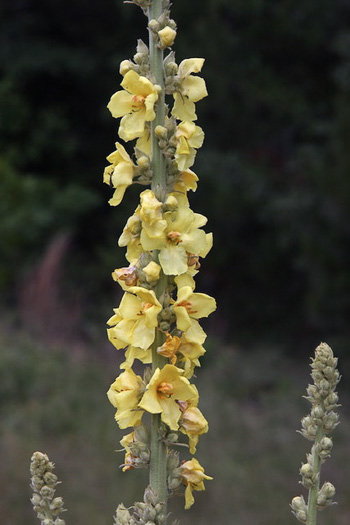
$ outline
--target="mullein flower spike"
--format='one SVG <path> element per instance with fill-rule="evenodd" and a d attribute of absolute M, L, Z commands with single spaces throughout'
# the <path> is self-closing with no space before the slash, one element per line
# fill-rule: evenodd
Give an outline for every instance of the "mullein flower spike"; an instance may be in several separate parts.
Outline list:
<path fill-rule="evenodd" d="M 337 368 L 337 358 L 335 358 L 331 349 L 326 343 L 322 343 L 315 349 L 315 356 L 312 360 L 311 364 L 313 384 L 308 386 L 306 399 L 311 403 L 312 407 L 310 414 L 302 419 L 302 429 L 300 433 L 307 439 L 314 442 L 311 449 L 311 453 L 307 455 L 306 461 L 300 468 L 301 484 L 310 491 L 307 504 L 302 496 L 298 496 L 293 499 L 291 504 L 292 512 L 299 521 L 307 525 L 316 525 L 316 518 L 317 510 L 322 510 L 333 503 L 333 498 L 335 494 L 335 487 L 329 482 L 325 482 L 320 489 L 320 475 L 321 465 L 330 455 L 333 445 L 333 441 L 329 436 L 338 424 L 339 420 L 338 414 L 334 411 L 338 406 L 338 396 L 335 390 L 340 378 Z"/>
<path fill-rule="evenodd" d="M 31 487 L 33 491 L 31 502 L 39 520 L 41 521 L 41 525 L 65 525 L 65 521 L 58 516 L 65 511 L 62 497 L 55 497 L 56 486 L 60 483 L 54 473 L 54 465 L 49 459 L 47 455 L 40 452 L 35 452 L 32 456 L 30 465 L 31 481 Z"/>
<path fill-rule="evenodd" d="M 204 258 L 212 247 L 212 234 L 204 232 L 207 218 L 191 210 L 186 192 L 196 190 L 198 178 L 191 168 L 205 137 L 202 129 L 193 122 L 197 120 L 195 103 L 207 96 L 205 81 L 199 75 L 205 61 L 201 58 L 185 59 L 177 66 L 174 53 L 171 49 L 177 34 L 176 24 L 170 17 L 170 0 L 134 0 L 148 17 L 149 47 L 139 39 L 134 59 L 121 61 L 122 88 L 111 97 L 108 107 L 113 117 L 120 118 L 118 135 L 125 142 L 136 141 L 132 150 L 117 142 L 115 151 L 106 158 L 110 163 L 105 169 L 103 181 L 113 187 L 114 193 L 108 204 L 115 206 L 120 205 L 128 187 L 133 184 L 149 185 L 140 195 L 140 203 L 126 225 L 119 239 L 119 246 L 125 247 L 129 267 L 115 269 L 112 276 L 125 292 L 121 302 L 108 322 L 108 338 L 116 349 L 125 351 L 125 360 L 121 366 L 122 372 L 108 390 L 108 399 L 117 410 L 115 418 L 121 429 L 134 428 L 120 441 L 126 453 L 122 471 L 150 466 L 150 486 L 146 489 L 144 502 L 136 503 L 131 511 L 120 504 L 115 515 L 115 524 L 166 524 L 166 500 L 170 493 L 185 489 L 185 509 L 194 503 L 193 490 L 204 490 L 204 480 L 210 479 L 196 459 L 185 460 L 180 464 L 179 454 L 171 450 L 182 433 L 188 440 L 188 452 L 194 455 L 200 436 L 208 431 L 208 423 L 198 407 L 199 397 L 197 389 L 190 381 L 196 366 L 200 366 L 199 358 L 206 352 L 202 345 L 207 337 L 198 321 L 216 310 L 215 300 L 206 294 L 195 292 L 194 277 L 200 266 L 200 258 Z M 136 375 L 131 367 L 136 359 L 146 365 L 143 376 Z M 149 431 L 145 426 L 149 418 L 151 422 Z"/>

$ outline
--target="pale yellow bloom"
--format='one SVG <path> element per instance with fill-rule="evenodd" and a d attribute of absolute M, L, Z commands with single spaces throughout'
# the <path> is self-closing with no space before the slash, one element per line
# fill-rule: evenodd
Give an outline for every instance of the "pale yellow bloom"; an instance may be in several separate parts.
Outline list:
<path fill-rule="evenodd" d="M 121 301 L 119 308 L 114 309 L 115 314 L 109 319 L 108 324 L 114 327 L 107 330 L 109 339 L 116 348 L 119 349 L 129 345 L 140 348 L 145 350 L 149 348 L 153 342 L 155 337 L 155 329 L 158 323 L 157 317 L 162 308 L 153 291 L 140 287 L 131 287 L 124 295 Z"/>
<path fill-rule="evenodd" d="M 120 374 L 113 384 L 110 387 L 107 393 L 108 398 L 111 403 L 117 410 L 115 417 L 121 429 L 124 429 L 131 426 L 135 426 L 140 424 L 143 412 L 138 406 L 143 390 L 143 382 L 140 376 L 138 376 L 130 369 Z"/>
<path fill-rule="evenodd" d="M 198 393 L 196 387 L 190 384 L 188 380 L 183 375 L 183 371 L 172 365 L 168 364 L 161 369 L 157 368 L 153 375 L 139 404 L 141 408 L 153 414 L 160 413 L 162 421 L 166 424 L 173 430 L 177 430 L 179 426 L 178 421 L 181 415 L 181 412 L 177 401 L 189 401 L 193 404 L 197 404 L 198 400 Z"/>
<path fill-rule="evenodd" d="M 177 360 L 177 356 L 176 355 L 178 350 L 181 343 L 180 338 L 176 336 L 171 336 L 168 332 L 166 335 L 166 340 L 163 344 L 163 345 L 158 348 L 157 349 L 157 353 L 162 356 L 170 359 L 172 365 L 176 365 L 175 364 Z"/>
<path fill-rule="evenodd" d="M 131 185 L 136 172 L 136 167 L 125 149 L 120 143 L 116 143 L 116 150 L 109 155 L 107 159 L 111 164 L 104 169 L 103 181 L 116 189 L 113 196 L 109 201 L 109 205 L 116 206 L 121 202 L 125 193 L 127 187 Z"/>
<path fill-rule="evenodd" d="M 134 463 L 135 458 L 132 454 L 131 450 L 130 449 L 131 446 L 134 442 L 135 437 L 135 433 L 134 431 L 124 436 L 120 442 L 120 443 L 125 450 L 126 452 L 125 454 L 124 465 L 122 469 L 123 472 L 135 468 Z"/>
<path fill-rule="evenodd" d="M 206 294 L 200 293 L 194 293 L 191 286 L 184 286 L 178 289 L 178 294 L 177 299 L 173 306 L 173 309 L 176 315 L 177 328 L 183 332 L 187 340 L 187 341 L 199 344 L 200 346 L 205 341 L 206 335 L 196 319 L 206 317 L 216 309 L 216 303 L 215 299 Z"/>
<path fill-rule="evenodd" d="M 199 491 L 205 491 L 204 480 L 212 480 L 213 478 L 205 474 L 203 468 L 197 460 L 194 458 L 190 460 L 185 462 L 180 466 L 183 483 L 186 485 L 185 494 L 185 509 L 189 509 L 194 503 L 194 498 L 192 493 L 194 490 Z"/>
<path fill-rule="evenodd" d="M 126 369 L 131 368 L 133 364 L 135 359 L 137 359 L 143 363 L 148 364 L 152 362 L 152 348 L 145 349 L 139 348 L 129 345 L 125 352 L 125 360 L 120 366 L 121 369 Z"/>
<path fill-rule="evenodd" d="M 111 98 L 107 107 L 115 118 L 122 117 L 119 129 L 119 135 L 125 142 L 142 136 L 145 130 L 145 123 L 155 119 L 154 103 L 158 100 L 159 86 L 153 84 L 145 77 L 140 75 L 133 70 L 129 70 L 125 75 L 121 85 L 125 89 L 115 93 Z"/>
<path fill-rule="evenodd" d="M 195 103 L 202 99 L 208 95 L 205 82 L 201 77 L 192 75 L 192 73 L 197 73 L 201 71 L 205 60 L 201 58 L 185 59 L 180 63 L 177 76 L 176 77 L 176 90 L 174 93 L 174 105 L 172 111 L 172 115 L 176 117 L 177 119 L 185 121 L 193 121 L 197 119 L 197 116 L 195 112 Z"/>
<path fill-rule="evenodd" d="M 174 42 L 176 35 L 176 30 L 173 29 L 168 26 L 165 26 L 162 30 L 158 31 L 158 35 L 160 39 L 161 46 L 164 48 L 172 46 Z"/>
<path fill-rule="evenodd" d="M 119 72 L 123 77 L 127 72 L 135 67 L 133 63 L 129 60 L 122 60 L 122 62 L 120 64 Z"/>
<path fill-rule="evenodd" d="M 146 124 L 144 133 L 137 139 L 136 144 L 136 148 L 149 157 L 151 157 L 151 136 L 149 126 Z"/>
<path fill-rule="evenodd" d="M 189 121 L 184 121 L 179 124 L 176 131 L 175 136 L 177 143 L 175 154 L 175 159 L 177 163 L 179 170 L 182 171 L 192 166 L 195 160 L 196 150 L 202 146 L 204 139 L 204 132 L 200 127 Z"/>
<path fill-rule="evenodd" d="M 138 281 L 137 269 L 133 264 L 128 267 L 116 269 L 112 272 L 112 276 L 113 280 L 118 282 L 125 291 L 131 286 L 135 286 Z"/>
<path fill-rule="evenodd" d="M 180 345 L 178 349 L 176 365 L 184 369 L 184 376 L 188 378 L 193 376 L 195 366 L 199 367 L 200 363 L 199 358 L 204 355 L 205 351 L 204 347 L 200 344 L 194 342 L 188 341 L 184 334 L 180 340 Z"/>
<path fill-rule="evenodd" d="M 185 193 L 189 190 L 196 191 L 197 187 L 198 176 L 192 171 L 192 170 L 188 169 L 187 170 L 181 171 L 174 185 L 174 191 L 177 192 Z"/>
<path fill-rule="evenodd" d="M 147 251 L 159 250 L 159 261 L 163 270 L 166 275 L 180 275 L 188 271 L 188 253 L 190 253 L 205 257 L 212 245 L 212 238 L 211 234 L 207 234 L 200 228 L 206 224 L 207 220 L 203 215 L 194 213 L 187 205 L 183 205 L 173 210 L 168 211 L 161 215 L 160 211 L 157 216 L 153 213 L 154 220 L 148 219 L 146 223 L 143 219 L 142 226 L 142 230 L 140 239 L 143 249 Z"/>
<path fill-rule="evenodd" d="M 208 432 L 208 423 L 201 412 L 197 407 L 193 406 L 184 407 L 179 423 L 180 425 L 180 431 L 189 437 L 189 445 L 191 454 L 195 454 L 197 444 L 199 440 L 199 436 L 203 434 Z"/>
<path fill-rule="evenodd" d="M 135 211 L 134 215 L 129 218 L 125 227 L 119 239 L 118 243 L 120 247 L 127 246 L 126 258 L 130 263 L 138 259 L 142 252 L 142 248 L 140 240 L 140 236 L 142 225 L 141 220 L 139 216 L 139 206 Z"/>
<path fill-rule="evenodd" d="M 145 266 L 142 270 L 146 277 L 146 279 L 148 283 L 152 283 L 158 281 L 161 269 L 161 267 L 154 261 L 150 261 L 147 266 Z"/>
<path fill-rule="evenodd" d="M 167 222 L 163 219 L 162 208 L 162 204 L 154 195 L 153 191 L 149 190 L 146 190 L 141 193 L 140 198 L 140 210 L 139 215 L 142 222 L 142 234 L 146 235 L 152 238 L 157 238 L 161 236 L 167 226 Z"/>

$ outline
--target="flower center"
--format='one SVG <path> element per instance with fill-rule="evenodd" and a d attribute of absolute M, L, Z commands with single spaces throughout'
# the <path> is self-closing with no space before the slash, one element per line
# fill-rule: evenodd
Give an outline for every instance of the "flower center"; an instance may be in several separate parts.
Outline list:
<path fill-rule="evenodd" d="M 137 111 L 143 107 L 144 105 L 144 103 L 145 97 L 144 97 L 140 95 L 134 95 L 132 98 L 132 109 L 133 111 Z"/>
<path fill-rule="evenodd" d="M 141 309 L 139 313 L 138 311 L 138 316 L 144 315 L 145 311 L 154 306 L 152 303 L 144 302 L 141 303 Z"/>
<path fill-rule="evenodd" d="M 181 236 L 180 232 L 176 231 L 170 231 L 167 235 L 167 237 L 172 244 L 177 245 L 182 242 Z"/>
<path fill-rule="evenodd" d="M 198 311 L 192 309 L 193 305 L 190 301 L 186 300 L 183 300 L 183 301 L 177 304 L 176 306 L 180 307 L 184 307 L 187 311 L 189 314 L 193 314 L 198 313 Z"/>
<path fill-rule="evenodd" d="M 191 253 L 187 252 L 188 260 L 188 266 L 193 266 L 196 270 L 200 268 L 199 256 Z"/>
<path fill-rule="evenodd" d="M 170 383 L 162 382 L 158 385 L 157 390 L 157 392 L 159 396 L 161 399 L 170 398 L 173 394 L 173 385 Z"/>

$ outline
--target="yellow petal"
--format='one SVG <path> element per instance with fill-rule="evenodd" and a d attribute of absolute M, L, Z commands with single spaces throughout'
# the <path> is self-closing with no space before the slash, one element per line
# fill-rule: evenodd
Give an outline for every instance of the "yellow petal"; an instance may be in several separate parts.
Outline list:
<path fill-rule="evenodd" d="M 171 113 L 175 117 L 180 120 L 187 121 L 192 121 L 197 120 L 197 116 L 195 112 L 195 104 L 186 97 L 182 95 L 182 94 L 178 92 L 174 92 L 173 97 L 174 95 L 174 104 Z"/>
<path fill-rule="evenodd" d="M 191 326 L 185 331 L 185 335 L 188 341 L 202 345 L 207 337 L 206 334 L 200 325 L 197 320 L 192 319 L 191 322 Z"/>
<path fill-rule="evenodd" d="M 140 150 L 142 152 L 149 156 L 151 155 L 151 141 L 149 129 L 148 127 L 145 127 L 145 130 L 143 134 L 138 139 L 136 143 L 136 148 Z"/>
<path fill-rule="evenodd" d="M 125 75 L 121 85 L 124 89 L 133 95 L 139 95 L 145 97 L 151 93 L 155 91 L 154 85 L 145 77 L 140 75 L 134 71 L 130 69 Z"/>
<path fill-rule="evenodd" d="M 197 102 L 202 99 L 208 95 L 205 82 L 203 78 L 190 75 L 184 79 L 181 83 L 181 91 L 182 95 L 186 96 L 192 103 Z M 191 119 L 182 119 L 185 120 L 193 120 Z"/>
<path fill-rule="evenodd" d="M 139 359 L 142 363 L 147 364 L 152 362 L 152 352 L 151 347 L 145 350 L 137 347 L 129 346 L 125 353 L 125 360 L 120 366 L 121 369 L 126 369 L 131 368 L 135 359 Z"/>
<path fill-rule="evenodd" d="M 141 136 L 144 132 L 145 127 L 145 123 L 146 109 L 141 107 L 139 110 L 127 114 L 121 119 L 118 133 L 121 138 L 126 142 L 134 139 Z"/>
<path fill-rule="evenodd" d="M 188 484 L 185 490 L 185 510 L 188 510 L 194 503 L 194 498 L 192 492 L 192 486 L 189 484 Z"/>
<path fill-rule="evenodd" d="M 162 267 L 163 271 L 165 275 L 180 275 L 186 272 L 188 268 L 187 261 L 187 255 L 185 249 L 180 245 L 176 246 L 169 246 L 160 250 L 159 257 L 159 261 Z"/>
<path fill-rule="evenodd" d="M 204 133 L 202 129 L 198 126 L 195 126 L 195 131 L 188 139 L 188 144 L 192 147 L 197 149 L 201 147 L 203 143 L 204 139 Z"/>
<path fill-rule="evenodd" d="M 112 96 L 107 106 L 111 113 L 114 118 L 118 118 L 127 114 L 132 111 L 132 95 L 124 91 L 118 91 Z"/>
<path fill-rule="evenodd" d="M 158 93 L 157 92 L 153 93 L 152 93 L 146 97 L 145 102 L 146 113 L 145 114 L 145 120 L 148 121 L 152 121 L 154 120 L 156 115 L 154 109 L 154 105 L 158 98 Z"/>
<path fill-rule="evenodd" d="M 191 74 L 192 73 L 196 73 L 200 72 L 202 68 L 204 63 L 204 59 L 202 58 L 192 58 L 190 59 L 186 59 L 181 62 L 179 66 L 178 75 L 181 77 L 185 77 Z"/>

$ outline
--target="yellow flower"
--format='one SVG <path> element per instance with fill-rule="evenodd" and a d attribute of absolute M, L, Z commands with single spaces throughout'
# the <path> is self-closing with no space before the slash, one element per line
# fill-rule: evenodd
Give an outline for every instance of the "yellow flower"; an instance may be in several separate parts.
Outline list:
<path fill-rule="evenodd" d="M 176 365 L 184 369 L 184 376 L 188 378 L 192 377 L 194 370 L 195 366 L 200 366 L 199 357 L 203 356 L 205 352 L 204 347 L 200 344 L 192 342 L 187 340 L 185 336 L 183 335 L 180 340 L 180 345 L 178 349 L 177 360 Z"/>
<path fill-rule="evenodd" d="M 125 149 L 120 143 L 116 143 L 116 150 L 107 157 L 107 159 L 111 164 L 105 168 L 104 172 L 103 181 L 108 184 L 116 188 L 113 197 L 109 200 L 109 204 L 116 207 L 122 200 L 127 187 L 131 185 L 136 172 L 135 171 L 136 166 L 134 164 Z"/>
<path fill-rule="evenodd" d="M 213 478 L 204 474 L 204 469 L 197 460 L 194 458 L 190 460 L 185 462 L 180 466 L 183 483 L 186 485 L 185 494 L 185 509 L 189 509 L 194 503 L 194 498 L 192 493 L 194 490 L 199 491 L 205 491 L 204 480 L 209 480 L 213 479 Z"/>
<path fill-rule="evenodd" d="M 139 409 L 138 404 L 142 395 L 143 387 L 143 383 L 141 377 L 136 375 L 131 369 L 129 369 L 120 374 L 113 384 L 110 387 L 107 393 L 108 398 L 111 403 L 117 410 L 115 418 L 118 423 L 120 428 L 124 429 L 131 426 L 135 426 L 140 424 L 143 412 L 143 411 Z"/>
<path fill-rule="evenodd" d="M 158 281 L 161 269 L 161 267 L 154 261 L 150 261 L 147 266 L 145 266 L 142 270 L 146 277 L 147 282 L 149 283 L 153 283 L 157 281 Z"/>
<path fill-rule="evenodd" d="M 159 261 L 163 270 L 166 275 L 180 275 L 188 271 L 188 253 L 195 254 L 205 258 L 212 245 L 212 238 L 211 234 L 207 234 L 200 228 L 206 224 L 207 220 L 203 215 L 194 213 L 187 205 L 182 205 L 173 210 L 168 211 L 161 215 L 153 215 L 154 220 L 146 222 L 143 219 L 142 226 L 142 230 L 140 239 L 143 249 L 147 251 L 159 250 Z"/>
<path fill-rule="evenodd" d="M 144 190 L 140 195 L 140 210 L 139 215 L 142 222 L 142 229 L 144 233 L 148 236 L 152 238 L 156 238 L 162 235 L 163 232 L 167 226 L 167 222 L 163 220 L 162 211 L 162 204 L 154 195 L 153 191 L 149 190 Z"/>
<path fill-rule="evenodd" d="M 185 59 L 180 63 L 178 73 L 176 77 L 176 90 L 174 93 L 174 105 L 172 111 L 172 115 L 176 117 L 177 119 L 185 121 L 193 121 L 197 119 L 195 111 L 195 103 L 202 99 L 208 95 L 205 82 L 202 78 L 192 75 L 192 73 L 197 73 L 201 71 L 205 60 L 201 58 Z"/>
<path fill-rule="evenodd" d="M 136 148 L 149 157 L 151 157 L 151 137 L 149 125 L 146 124 L 144 133 L 140 136 L 136 142 Z"/>
<path fill-rule="evenodd" d="M 161 413 L 161 420 L 173 430 L 177 430 L 179 426 L 178 421 L 181 415 L 181 412 L 177 401 L 191 401 L 191 404 L 197 404 L 198 400 L 198 393 L 196 387 L 190 384 L 188 380 L 183 377 L 183 371 L 172 365 L 168 364 L 161 369 L 157 368 L 153 375 L 139 404 L 141 408 L 153 414 Z"/>
<path fill-rule="evenodd" d="M 162 30 L 158 31 L 158 34 L 162 48 L 171 47 L 174 42 L 176 35 L 176 31 L 168 26 L 165 26 Z"/>
<path fill-rule="evenodd" d="M 133 364 L 135 359 L 137 359 L 143 363 L 148 364 L 152 362 L 152 348 L 144 349 L 139 348 L 129 345 L 125 352 L 125 360 L 120 366 L 121 369 L 126 369 L 131 368 Z"/>
<path fill-rule="evenodd" d="M 175 154 L 175 159 L 177 163 L 179 170 L 182 171 L 192 166 L 195 160 L 196 153 L 196 149 L 202 146 L 204 139 L 204 132 L 200 127 L 189 121 L 184 121 L 179 124 L 176 131 L 175 136 L 177 143 Z"/>
<path fill-rule="evenodd" d="M 171 336 L 168 332 L 166 335 L 166 340 L 163 345 L 158 348 L 157 349 L 157 353 L 162 356 L 170 359 L 172 365 L 176 365 L 175 364 L 177 360 L 176 354 L 178 350 L 181 343 L 180 342 L 180 338 L 176 336 Z"/>
<path fill-rule="evenodd" d="M 183 332 L 187 340 L 188 341 L 202 345 L 206 338 L 206 334 L 200 326 L 197 320 L 198 318 L 206 317 L 216 309 L 216 303 L 215 299 L 206 294 L 200 293 L 194 293 L 191 286 L 182 286 L 178 291 L 177 301 L 173 304 L 173 309 L 176 315 L 177 328 Z"/>
<path fill-rule="evenodd" d="M 135 211 L 134 215 L 129 218 L 125 227 L 119 239 L 118 244 L 121 247 L 127 246 L 127 250 L 126 257 L 129 262 L 137 260 L 143 251 L 140 240 L 140 236 L 142 225 L 141 220 L 139 216 L 139 206 Z"/>
<path fill-rule="evenodd" d="M 120 443 L 125 450 L 125 454 L 124 465 L 122 469 L 123 472 L 126 472 L 128 470 L 135 468 L 135 458 L 132 453 L 130 448 L 134 442 L 135 438 L 135 433 L 134 431 L 124 436 L 120 442 Z"/>
<path fill-rule="evenodd" d="M 129 287 L 129 291 L 125 293 L 121 301 L 119 308 L 114 309 L 115 314 L 108 320 L 108 324 L 114 328 L 108 329 L 108 336 L 113 345 L 118 349 L 125 347 L 127 345 L 131 345 L 145 350 L 149 348 L 153 342 L 155 337 L 155 329 L 158 323 L 157 317 L 162 308 L 153 291 L 140 287 Z"/>
<path fill-rule="evenodd" d="M 189 190 L 196 191 L 197 187 L 198 176 L 192 171 L 192 170 L 188 169 L 179 173 L 178 179 L 176 181 L 174 185 L 174 192 L 186 193 Z"/>
<path fill-rule="evenodd" d="M 123 290 L 127 290 L 131 286 L 135 286 L 138 281 L 137 269 L 133 264 L 128 267 L 120 268 L 121 269 L 116 269 L 112 272 L 112 276 L 113 280 L 119 282 Z"/>
<path fill-rule="evenodd" d="M 140 75 L 133 70 L 129 70 L 125 75 L 121 85 L 125 90 L 116 92 L 111 98 L 107 107 L 115 118 L 122 117 L 119 129 L 119 135 L 125 142 L 142 136 L 145 130 L 145 123 L 155 119 L 154 105 L 158 98 L 160 87 L 151 83 L 146 77 Z"/>
<path fill-rule="evenodd" d="M 182 413 L 179 423 L 180 427 L 180 431 L 189 437 L 189 445 L 191 454 L 195 454 L 199 436 L 203 434 L 208 432 L 208 423 L 201 412 L 198 408 L 194 406 L 182 407 L 180 406 Z"/>

